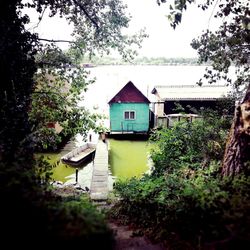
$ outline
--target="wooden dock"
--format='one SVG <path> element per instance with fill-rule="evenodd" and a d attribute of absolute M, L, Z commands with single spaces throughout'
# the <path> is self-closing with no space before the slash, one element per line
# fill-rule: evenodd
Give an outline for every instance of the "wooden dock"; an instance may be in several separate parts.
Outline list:
<path fill-rule="evenodd" d="M 108 177 L 109 173 L 108 166 L 108 144 L 103 142 L 102 140 L 99 140 L 97 144 L 95 156 L 93 166 L 93 172 L 91 184 L 90 189 L 90 196 L 92 200 L 97 201 L 103 201 L 107 200 L 108 196 L 109 189 L 108 186 Z"/>

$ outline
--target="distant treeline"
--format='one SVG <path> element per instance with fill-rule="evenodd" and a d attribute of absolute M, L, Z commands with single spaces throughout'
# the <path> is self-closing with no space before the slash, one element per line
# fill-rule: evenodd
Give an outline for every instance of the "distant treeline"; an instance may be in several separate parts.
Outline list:
<path fill-rule="evenodd" d="M 176 58 L 156 57 L 138 57 L 131 61 L 125 61 L 120 58 L 108 57 L 92 57 L 91 59 L 87 58 L 83 58 L 82 63 L 88 65 L 132 65 L 130 64 L 139 65 L 200 65 L 198 62 L 198 58 L 179 58 L 181 57 Z"/>

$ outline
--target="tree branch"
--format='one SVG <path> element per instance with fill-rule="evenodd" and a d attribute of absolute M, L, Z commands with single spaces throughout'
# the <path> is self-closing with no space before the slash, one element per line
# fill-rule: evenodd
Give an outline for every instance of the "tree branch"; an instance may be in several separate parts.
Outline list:
<path fill-rule="evenodd" d="M 77 0 L 73 0 L 73 1 L 77 7 L 78 6 L 81 10 L 82 12 L 83 10 L 84 15 L 93 23 L 97 30 L 99 30 L 99 26 L 95 20 L 91 17 L 82 4 Z"/>
<path fill-rule="evenodd" d="M 42 41 L 51 42 L 49 43 L 53 43 L 56 42 L 54 43 L 61 42 L 76 44 L 76 42 L 75 41 L 63 40 L 56 40 L 52 39 L 38 38 L 38 40 Z"/>
<path fill-rule="evenodd" d="M 210 15 L 208 22 L 208 29 L 209 31 L 211 19 L 214 14 L 215 8 L 217 7 L 219 0 L 216 0 L 215 5 L 214 3 L 213 9 Z"/>
<path fill-rule="evenodd" d="M 47 8 L 46 5 L 45 7 L 42 12 L 43 13 L 39 16 L 39 20 L 37 24 L 30 29 L 33 29 L 33 32 L 35 28 L 36 29 L 39 25 L 43 18 L 45 12 Z"/>
<path fill-rule="evenodd" d="M 51 91 L 34 91 L 33 94 L 41 95 L 45 95 L 44 94 L 48 96 L 49 97 L 50 95 L 54 95 L 58 97 L 65 102 L 65 101 L 68 99 L 64 97 L 66 96 L 62 96 L 61 93 L 59 93 Z"/>

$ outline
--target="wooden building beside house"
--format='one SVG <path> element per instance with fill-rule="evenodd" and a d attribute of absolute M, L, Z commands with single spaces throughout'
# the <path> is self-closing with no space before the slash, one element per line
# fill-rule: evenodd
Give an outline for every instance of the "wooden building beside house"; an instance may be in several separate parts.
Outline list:
<path fill-rule="evenodd" d="M 150 119 L 150 113 L 149 106 L 150 102 L 147 97 L 143 95 L 141 91 L 130 81 L 108 102 L 110 109 L 110 133 L 117 134 L 141 133 L 143 134 L 148 133 L 149 129 Z"/>
<path fill-rule="evenodd" d="M 198 110 L 203 107 L 204 108 L 216 109 L 221 102 L 226 100 L 229 90 L 228 86 L 220 85 L 206 85 L 202 86 L 194 85 L 171 85 L 169 86 L 155 86 L 151 93 L 155 96 L 155 100 L 153 103 L 153 111 L 155 115 L 155 123 L 154 121 L 156 127 L 163 126 L 171 126 L 175 120 L 186 119 L 192 120 L 200 118 L 199 116 L 195 115 L 193 111 L 194 109 Z M 187 115 L 181 115 L 175 110 L 177 102 L 183 108 L 183 112 Z"/>

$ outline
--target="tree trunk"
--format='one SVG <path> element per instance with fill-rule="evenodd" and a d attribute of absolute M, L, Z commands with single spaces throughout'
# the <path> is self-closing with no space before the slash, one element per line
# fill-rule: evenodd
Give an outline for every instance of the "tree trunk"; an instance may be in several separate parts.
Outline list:
<path fill-rule="evenodd" d="M 225 176 L 229 176 L 233 177 L 239 173 L 243 172 L 247 173 L 249 171 L 248 166 L 250 162 L 250 83 L 249 85 L 246 94 L 241 104 L 236 107 L 236 111 L 234 117 L 232 126 L 230 130 L 229 137 L 227 143 L 223 161 L 222 170 L 222 174 Z"/>

